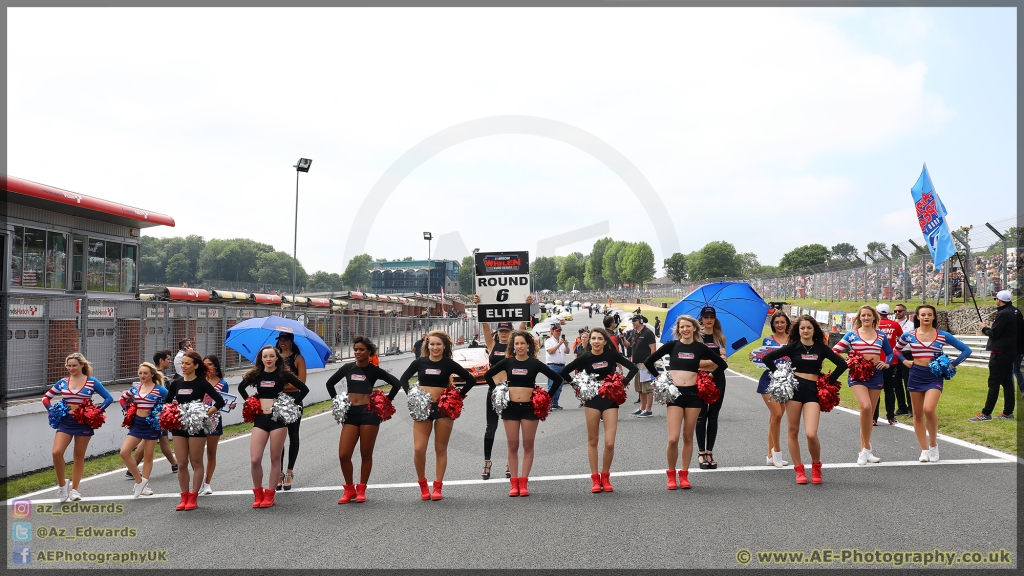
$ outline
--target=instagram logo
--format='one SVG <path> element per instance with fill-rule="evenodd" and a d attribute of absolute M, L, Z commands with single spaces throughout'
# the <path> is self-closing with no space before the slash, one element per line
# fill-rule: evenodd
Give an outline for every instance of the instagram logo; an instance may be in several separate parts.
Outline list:
<path fill-rule="evenodd" d="M 15 500 L 12 505 L 12 517 L 22 519 L 30 519 L 32 515 L 32 505 L 31 500 Z"/>

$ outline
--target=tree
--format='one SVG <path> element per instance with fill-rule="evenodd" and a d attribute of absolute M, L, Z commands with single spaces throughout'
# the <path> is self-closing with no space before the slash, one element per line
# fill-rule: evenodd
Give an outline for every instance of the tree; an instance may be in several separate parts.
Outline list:
<path fill-rule="evenodd" d="M 165 274 L 166 281 L 170 284 L 179 284 L 187 282 L 190 277 L 188 257 L 183 253 L 178 252 L 170 258 L 166 267 Z"/>
<path fill-rule="evenodd" d="M 756 254 L 750 252 L 746 253 L 740 253 L 736 255 L 736 260 L 739 271 L 739 275 L 744 277 L 758 274 L 762 266 Z"/>
<path fill-rule="evenodd" d="M 584 280 L 583 280 L 585 287 L 592 290 L 597 289 L 601 286 L 601 279 L 599 274 L 595 274 L 595 266 L 599 269 L 600 265 L 598 260 L 591 256 L 588 256 L 586 262 L 584 272 Z"/>
<path fill-rule="evenodd" d="M 842 258 L 855 257 L 857 254 L 857 249 L 853 244 L 845 243 L 840 243 L 832 247 L 831 251 L 831 255 Z"/>
<path fill-rule="evenodd" d="M 664 261 L 664 268 L 667 277 L 677 283 L 681 283 L 686 276 L 687 263 L 686 256 L 680 253 L 675 253 Z"/>
<path fill-rule="evenodd" d="M 780 269 L 787 272 L 800 271 L 810 266 L 824 264 L 829 256 L 829 252 L 827 248 L 820 244 L 811 244 L 799 247 L 785 254 L 780 261 L 779 266 Z"/>
<path fill-rule="evenodd" d="M 1024 234 L 1022 234 L 1022 229 L 1014 226 L 1001 233 L 1005 236 L 1007 244 L 1007 248 L 1011 248 L 1024 246 Z M 1003 249 L 1003 244 L 1001 240 L 996 239 L 994 243 L 990 245 L 986 251 L 988 253 L 1001 253 Z"/>
<path fill-rule="evenodd" d="M 585 263 L 583 254 L 579 252 L 574 252 L 564 258 L 557 277 L 557 283 L 561 286 L 565 286 L 569 278 L 573 278 L 578 284 L 578 279 L 583 277 L 585 273 Z M 572 289 L 571 285 L 568 289 Z"/>
<path fill-rule="evenodd" d="M 579 281 L 575 276 L 571 276 L 566 278 L 561 284 L 561 288 L 565 291 L 569 291 L 579 288 Z"/>
<path fill-rule="evenodd" d="M 368 288 L 370 285 L 371 275 L 370 270 L 374 261 L 370 255 L 366 254 L 360 254 L 351 259 L 341 277 L 343 287 L 350 290 L 355 290 L 362 287 Z"/>
<path fill-rule="evenodd" d="M 626 247 L 628 243 L 623 241 L 612 241 L 606 245 L 602 260 L 602 275 L 605 287 L 613 287 L 622 282 L 618 268 L 618 264 L 619 252 Z"/>
<path fill-rule="evenodd" d="M 213 239 L 206 243 L 200 254 L 198 266 L 198 276 L 205 281 L 216 280 L 250 281 L 254 280 L 251 273 L 256 267 L 257 257 L 261 254 L 274 252 L 273 247 L 268 244 L 256 242 L 246 238 L 238 238 L 229 240 Z"/>
<path fill-rule="evenodd" d="M 730 243 L 723 241 L 714 241 L 705 245 L 698 253 L 697 258 L 689 263 L 689 275 L 691 279 L 702 280 L 726 276 L 739 277 L 739 267 L 737 261 L 735 247 Z"/>
<path fill-rule="evenodd" d="M 336 273 L 331 273 L 324 271 L 318 271 L 308 277 L 305 285 L 308 291 L 323 291 L 338 292 L 342 290 L 341 276 Z"/>
<path fill-rule="evenodd" d="M 878 254 L 886 254 L 886 244 L 883 242 L 869 242 L 866 247 L 867 252 L 874 256 Z"/>
<path fill-rule="evenodd" d="M 252 273 L 257 282 L 290 286 L 292 282 L 292 273 L 294 260 L 291 254 L 280 251 L 264 253 L 257 255 L 256 266 Z M 295 276 L 296 290 L 306 285 L 308 275 L 299 262 Z"/>
<path fill-rule="evenodd" d="M 407 256 L 403 258 L 402 261 L 412 261 L 413 259 L 413 257 L 411 256 Z"/>
<path fill-rule="evenodd" d="M 586 271 L 585 269 L 584 281 L 590 289 L 601 289 L 605 287 L 603 275 L 603 261 L 605 250 L 613 241 L 610 237 L 605 237 L 596 241 L 593 246 L 587 262 L 590 272 L 590 280 L 586 280 Z"/>
<path fill-rule="evenodd" d="M 465 294 L 475 294 L 474 278 L 475 274 L 475 264 L 473 256 L 467 256 L 462 259 L 459 273 L 460 293 Z"/>
<path fill-rule="evenodd" d="M 537 291 L 546 289 L 553 290 L 557 289 L 557 272 L 555 260 L 550 257 L 539 257 L 532 264 L 532 268 Z"/>
<path fill-rule="evenodd" d="M 623 250 L 619 266 L 623 281 L 639 285 L 654 279 L 656 270 L 653 249 L 645 242 L 631 243 Z"/>

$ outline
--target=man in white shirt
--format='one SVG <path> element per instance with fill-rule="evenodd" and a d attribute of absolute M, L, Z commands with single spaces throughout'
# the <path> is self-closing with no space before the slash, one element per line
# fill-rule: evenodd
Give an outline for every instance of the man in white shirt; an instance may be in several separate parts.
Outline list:
<path fill-rule="evenodd" d="M 546 365 L 556 372 L 560 372 L 566 363 L 566 355 L 569 351 L 569 344 L 562 334 L 562 329 L 560 324 L 552 324 L 549 336 L 544 343 L 544 348 L 546 352 Z M 562 410 L 562 408 L 558 403 L 559 398 L 562 387 L 560 386 L 553 392 L 554 381 L 549 378 L 547 390 L 552 396 L 551 410 Z"/>
<path fill-rule="evenodd" d="M 179 349 L 173 361 L 176 378 L 183 375 L 181 365 L 181 361 L 185 354 L 193 350 L 193 345 L 191 339 L 184 339 L 179 342 Z"/>

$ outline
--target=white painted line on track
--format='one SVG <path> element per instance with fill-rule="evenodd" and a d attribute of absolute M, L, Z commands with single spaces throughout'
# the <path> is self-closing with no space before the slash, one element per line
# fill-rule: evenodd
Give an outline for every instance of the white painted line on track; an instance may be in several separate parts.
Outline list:
<path fill-rule="evenodd" d="M 861 466 L 855 463 L 825 463 L 822 469 L 835 469 L 846 468 L 869 469 L 881 467 L 924 467 L 936 465 L 964 465 L 1005 464 L 1012 463 L 1003 458 L 983 458 L 975 459 L 941 460 L 936 463 L 924 463 L 917 461 L 902 461 L 882 462 Z M 786 471 L 787 475 L 791 473 L 794 466 L 790 465 L 782 469 L 763 465 L 756 466 L 721 467 L 715 470 L 690 469 L 690 473 L 709 474 L 718 474 L 726 472 L 761 472 Z M 130 500 L 143 500 L 159 498 L 169 499 L 181 497 L 179 493 L 162 493 L 135 498 L 131 495 L 121 495 L 90 497 L 83 497 L 81 502 L 96 502 Z M 455 485 L 498 485 L 507 486 L 508 479 L 478 480 L 447 480 L 443 484 L 447 487 Z M 573 480 L 590 480 L 590 474 L 573 474 L 552 476 L 530 477 L 530 482 Z M 612 472 L 611 477 L 644 476 L 660 476 L 665 474 L 665 469 Z M 419 483 L 409 482 L 407 483 L 375 484 L 368 485 L 366 489 L 394 489 L 417 488 Z M 327 486 L 295 488 L 289 492 L 343 492 L 343 486 Z M 218 491 L 211 495 L 200 496 L 200 500 L 214 496 L 252 496 L 252 489 L 242 490 Z M 57 498 L 33 499 L 33 503 L 60 503 Z M 8 501 L 8 505 L 15 500 L 28 498 L 29 494 Z M 43 492 L 53 493 L 57 488 L 49 488 Z M 288 498 L 281 492 L 277 492 L 279 497 Z M 65 504 L 74 504 L 69 501 Z"/>
<path fill-rule="evenodd" d="M 998 450 L 942 434 L 938 434 L 938 439 L 946 442 L 977 451 L 1011 462 L 1024 464 L 1024 460 L 1013 454 L 1006 453 Z M 845 412 L 859 417 L 859 411 L 850 409 L 842 406 L 837 406 L 834 410 Z M 737 376 L 750 380 L 754 382 L 758 382 L 758 380 L 746 375 L 731 369 L 726 370 Z M 910 425 L 899 423 L 896 427 L 913 432 L 914 428 Z"/>

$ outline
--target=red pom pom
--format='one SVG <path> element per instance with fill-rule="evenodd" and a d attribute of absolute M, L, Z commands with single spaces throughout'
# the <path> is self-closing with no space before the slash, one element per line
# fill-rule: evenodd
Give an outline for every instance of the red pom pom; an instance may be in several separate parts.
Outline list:
<path fill-rule="evenodd" d="M 549 414 L 552 401 L 550 394 L 545 390 L 543 388 L 535 387 L 531 399 L 534 414 L 543 422 Z"/>
<path fill-rule="evenodd" d="M 256 416 L 262 413 L 261 403 L 256 396 L 249 396 L 245 401 L 243 405 L 243 409 L 242 413 L 244 422 L 249 423 L 254 422 Z"/>
<path fill-rule="evenodd" d="M 622 405 L 626 400 L 626 392 L 622 375 L 616 372 L 606 377 L 598 390 L 599 395 L 614 402 L 618 405 Z"/>
<path fill-rule="evenodd" d="M 178 430 L 181 426 L 179 405 L 176 400 L 168 404 L 164 404 L 158 419 L 161 430 Z"/>
<path fill-rule="evenodd" d="M 125 413 L 125 417 L 122 423 L 122 427 L 130 428 L 135 417 L 137 409 L 135 402 L 129 403 Z"/>
<path fill-rule="evenodd" d="M 852 349 L 848 355 L 847 362 L 851 379 L 860 382 L 866 382 L 870 380 L 874 374 L 875 367 L 873 363 L 867 359 L 859 352 Z"/>
<path fill-rule="evenodd" d="M 720 392 L 714 382 L 713 376 L 709 373 L 704 371 L 698 371 L 697 386 L 697 396 L 706 404 L 714 404 L 720 397 Z"/>
<path fill-rule="evenodd" d="M 394 415 L 396 411 L 391 400 L 379 390 L 374 390 L 371 394 L 369 400 L 369 411 L 373 414 L 381 418 L 382 421 L 387 421 Z"/>
<path fill-rule="evenodd" d="M 454 388 L 447 388 L 441 395 L 438 402 L 438 410 L 440 414 L 447 418 L 456 419 L 460 416 L 463 408 L 463 399 L 458 389 Z"/>
<path fill-rule="evenodd" d="M 105 413 L 93 404 L 91 400 L 86 399 L 72 415 L 78 423 L 88 425 L 91 429 L 96 429 L 102 426 L 105 422 Z"/>
<path fill-rule="evenodd" d="M 817 392 L 819 407 L 822 412 L 829 412 L 839 404 L 840 400 L 839 387 L 830 381 L 831 375 L 831 373 L 818 375 L 817 384 Z"/>

